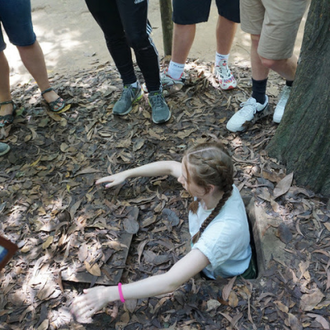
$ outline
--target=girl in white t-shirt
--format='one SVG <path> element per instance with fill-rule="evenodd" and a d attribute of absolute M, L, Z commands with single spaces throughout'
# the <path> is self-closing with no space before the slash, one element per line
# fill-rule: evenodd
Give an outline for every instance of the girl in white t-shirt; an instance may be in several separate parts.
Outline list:
<path fill-rule="evenodd" d="M 213 279 L 218 276 L 227 277 L 241 275 L 247 278 L 252 278 L 256 275 L 251 260 L 251 254 L 249 227 L 244 205 L 238 190 L 233 184 L 233 167 L 231 159 L 225 151 L 222 145 L 216 142 L 210 142 L 197 145 L 188 149 L 181 163 L 174 161 L 159 161 L 128 170 L 97 180 L 95 184 L 106 184 L 105 188 L 109 188 L 117 185 L 132 177 L 144 176 L 148 177 L 170 175 L 174 176 L 195 199 L 189 207 L 189 230 L 192 237 L 192 248 L 190 252 L 176 263 L 167 273 L 156 275 L 134 283 L 108 287 L 100 286 L 85 290 L 83 294 L 75 299 L 72 306 L 72 312 L 78 321 L 80 317 L 90 317 L 108 303 L 117 300 L 137 299 L 160 295 L 173 291 L 192 277 L 202 271 L 209 278 Z"/>

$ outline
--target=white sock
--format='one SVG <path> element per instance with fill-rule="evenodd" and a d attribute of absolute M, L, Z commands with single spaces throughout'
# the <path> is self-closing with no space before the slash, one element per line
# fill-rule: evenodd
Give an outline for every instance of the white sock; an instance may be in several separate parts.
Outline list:
<path fill-rule="evenodd" d="M 220 54 L 216 52 L 215 61 L 215 66 L 219 66 L 220 62 L 223 61 L 224 61 L 228 62 L 229 56 L 229 54 L 226 55 Z"/>
<path fill-rule="evenodd" d="M 178 80 L 181 76 L 184 71 L 185 64 L 175 63 L 177 62 L 170 61 L 169 67 L 168 68 L 168 72 L 167 72 L 169 76 L 170 76 L 174 79 Z"/>

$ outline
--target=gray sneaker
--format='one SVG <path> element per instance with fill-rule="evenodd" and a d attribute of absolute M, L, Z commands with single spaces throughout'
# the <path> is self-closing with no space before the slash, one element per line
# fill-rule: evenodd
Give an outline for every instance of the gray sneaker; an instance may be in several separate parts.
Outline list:
<path fill-rule="evenodd" d="M 8 144 L 0 142 L 0 156 L 5 155 L 8 151 L 9 153 L 10 147 Z"/>
<path fill-rule="evenodd" d="M 167 122 L 170 118 L 171 117 L 171 113 L 167 104 L 166 103 L 161 91 L 153 91 L 149 93 L 149 103 L 152 109 L 152 119 L 155 124 L 159 124 Z"/>
<path fill-rule="evenodd" d="M 132 105 L 133 105 L 138 101 L 140 100 L 143 94 L 140 84 L 139 83 L 137 87 L 133 87 L 132 85 L 125 85 L 121 96 L 117 102 L 115 104 L 112 111 L 114 115 L 125 115 L 129 113 L 132 109 Z"/>

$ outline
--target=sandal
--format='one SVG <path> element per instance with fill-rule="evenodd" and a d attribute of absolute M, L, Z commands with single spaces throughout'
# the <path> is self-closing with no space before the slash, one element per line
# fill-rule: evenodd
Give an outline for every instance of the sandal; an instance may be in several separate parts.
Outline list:
<path fill-rule="evenodd" d="M 60 97 L 58 97 L 55 101 L 49 102 L 48 102 L 45 100 L 47 104 L 52 112 L 58 112 L 63 109 L 66 105 L 66 102 Z M 41 92 L 41 96 L 49 92 L 54 91 L 54 89 L 53 88 L 49 88 Z"/>
<path fill-rule="evenodd" d="M 0 110 L 2 105 L 11 104 L 13 105 L 13 110 L 11 114 L 3 115 L 2 117 L 0 114 L 0 127 L 4 127 L 13 123 L 15 115 L 16 115 L 16 111 L 17 107 L 15 103 L 11 100 L 12 101 L 1 102 L 0 105 Z"/>

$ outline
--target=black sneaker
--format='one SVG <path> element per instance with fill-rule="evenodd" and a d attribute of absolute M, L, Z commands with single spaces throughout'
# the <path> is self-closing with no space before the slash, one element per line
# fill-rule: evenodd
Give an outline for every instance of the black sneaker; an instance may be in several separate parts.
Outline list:
<path fill-rule="evenodd" d="M 132 85 L 125 85 L 121 96 L 117 102 L 115 104 L 112 111 L 114 115 L 125 115 L 129 113 L 132 109 L 132 105 L 139 101 L 141 98 L 143 94 L 140 84 L 139 83 L 137 87 L 133 87 Z"/>
<path fill-rule="evenodd" d="M 167 104 L 166 103 L 161 91 L 153 91 L 149 93 L 149 103 L 152 109 L 152 119 L 155 124 L 159 124 L 167 122 L 170 118 L 171 117 L 171 113 Z"/>

